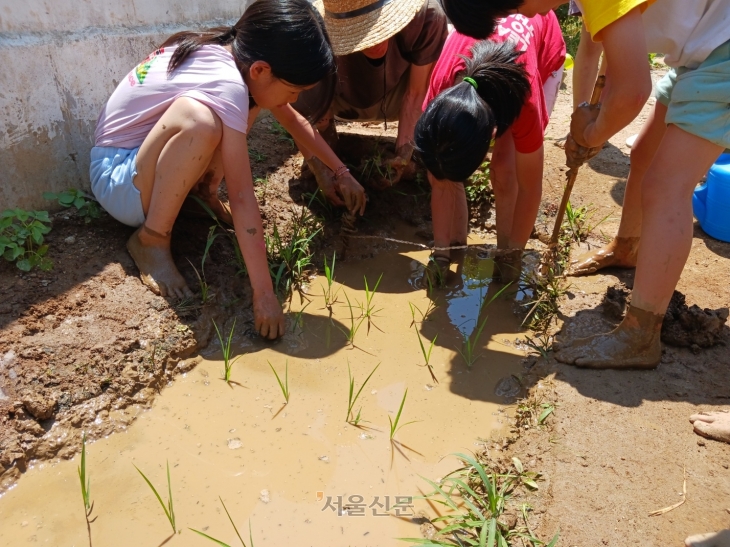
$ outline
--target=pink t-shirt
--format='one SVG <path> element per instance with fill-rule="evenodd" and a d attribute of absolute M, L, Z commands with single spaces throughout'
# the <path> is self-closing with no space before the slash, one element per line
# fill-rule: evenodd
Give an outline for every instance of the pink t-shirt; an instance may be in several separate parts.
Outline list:
<path fill-rule="evenodd" d="M 95 146 L 132 149 L 141 146 L 147 135 L 173 101 L 180 97 L 190 97 L 210 107 L 220 118 L 223 124 L 242 133 L 246 133 L 248 120 L 249 102 L 248 90 L 230 52 L 218 45 L 205 45 L 187 57 L 183 63 L 168 77 L 167 67 L 176 46 L 162 48 L 152 53 L 126 76 L 118 86 L 99 115 L 95 135 Z"/>
<path fill-rule="evenodd" d="M 537 15 L 531 18 L 527 18 L 521 15 L 511 15 L 503 19 L 499 19 L 496 30 L 488 39 L 499 42 L 510 40 L 514 42 L 517 49 L 523 52 L 519 59 L 525 65 L 531 88 L 531 92 L 523 107 L 519 116 L 510 129 L 514 138 L 516 150 L 521 153 L 530 153 L 536 151 L 542 145 L 549 118 L 544 96 L 543 85 L 549 76 L 561 67 L 564 61 L 566 49 L 557 18 L 551 10 L 547 15 Z M 470 49 L 477 40 L 454 31 L 449 35 L 431 76 L 429 90 L 423 105 L 423 109 L 442 91 L 454 85 L 457 75 L 465 70 L 465 62 L 459 55 L 471 56 Z M 490 105 L 498 109 L 500 105 Z"/>

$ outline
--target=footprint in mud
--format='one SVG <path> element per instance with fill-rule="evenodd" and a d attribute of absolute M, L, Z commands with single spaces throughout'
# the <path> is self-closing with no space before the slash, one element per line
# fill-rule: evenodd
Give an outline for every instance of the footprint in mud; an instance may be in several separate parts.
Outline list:
<path fill-rule="evenodd" d="M 515 397 L 521 392 L 522 387 L 518 379 L 514 376 L 510 375 L 499 380 L 495 388 L 495 395 L 502 397 Z"/>

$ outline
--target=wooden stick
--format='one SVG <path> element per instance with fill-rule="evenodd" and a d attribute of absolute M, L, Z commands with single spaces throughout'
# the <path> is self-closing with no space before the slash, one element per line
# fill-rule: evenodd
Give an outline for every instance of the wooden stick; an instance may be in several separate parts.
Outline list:
<path fill-rule="evenodd" d="M 570 169 L 567 173 L 567 181 L 562 200 L 558 210 L 554 227 L 548 248 L 553 250 L 557 245 L 561 227 L 567 207 L 568 202 L 578 173 L 578 166 Z M 595 106 L 600 100 L 601 93 L 605 84 L 605 75 L 599 75 L 596 81 L 589 105 Z"/>

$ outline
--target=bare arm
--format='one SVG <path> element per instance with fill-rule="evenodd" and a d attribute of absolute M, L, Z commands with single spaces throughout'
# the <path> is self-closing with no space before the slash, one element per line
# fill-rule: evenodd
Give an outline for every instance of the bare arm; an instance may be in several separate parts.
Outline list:
<path fill-rule="evenodd" d="M 248 272 L 254 295 L 254 312 L 256 328 L 262 336 L 272 338 L 282 335 L 284 331 L 284 316 L 280 305 L 274 293 L 273 286 L 269 272 L 261 216 L 255 195 L 248 155 L 240 150 L 247 150 L 247 139 L 245 134 L 224 126 L 222 142 L 222 159 L 236 235 Z"/>
<path fill-rule="evenodd" d="M 411 64 L 408 87 L 402 103 L 399 118 L 398 133 L 396 143 L 396 151 L 399 151 L 405 145 L 413 142 L 415 126 L 422 112 L 422 105 L 427 93 L 431 74 L 434 63 L 421 66 Z"/>
<path fill-rule="evenodd" d="M 427 175 L 432 189 L 431 208 L 433 225 L 434 247 L 447 247 L 453 244 L 466 244 L 468 228 L 468 214 L 466 196 L 463 184 L 450 181 L 435 179 L 429 171 Z M 436 255 L 450 256 L 448 251 L 436 251 Z"/>
<path fill-rule="evenodd" d="M 607 64 L 606 79 L 606 86 L 602 94 L 600 112 L 593 123 L 587 108 L 576 111 L 575 131 L 571 124 L 571 134 L 581 146 L 595 147 L 599 146 L 633 121 L 640 112 L 651 92 L 652 88 L 644 28 L 640 8 L 635 8 L 624 16 L 603 29 L 599 35 L 602 41 Z"/>

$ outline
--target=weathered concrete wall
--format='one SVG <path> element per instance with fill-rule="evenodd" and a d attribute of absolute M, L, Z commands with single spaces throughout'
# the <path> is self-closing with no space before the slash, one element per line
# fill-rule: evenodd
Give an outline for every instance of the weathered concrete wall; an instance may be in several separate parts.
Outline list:
<path fill-rule="evenodd" d="M 98 113 L 119 81 L 158 44 L 175 31 L 235 23 L 251 0 L 0 0 L 0 211 L 9 207 L 48 208 L 49 203 L 42 199 L 43 191 L 59 191 L 70 187 L 88 188 L 89 154 Z"/>

